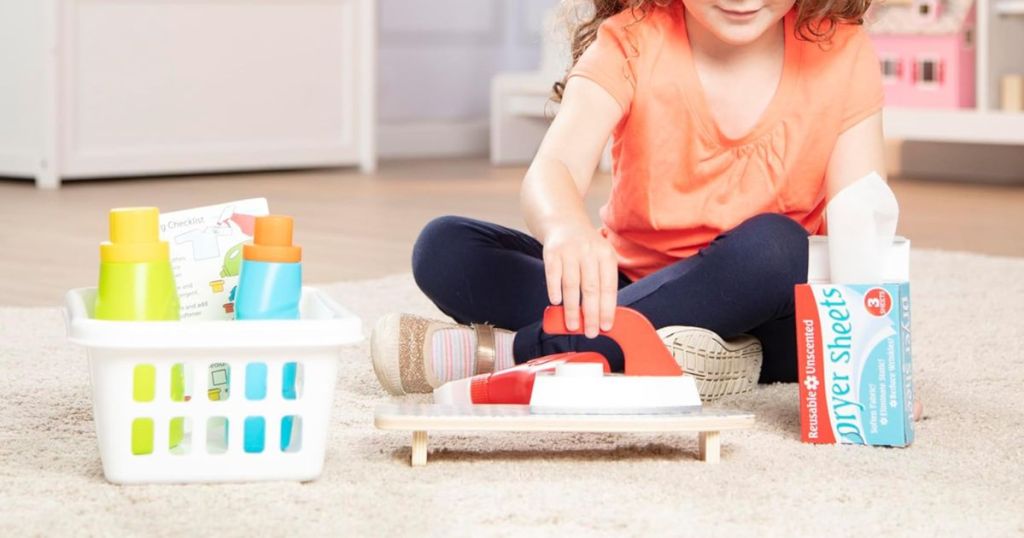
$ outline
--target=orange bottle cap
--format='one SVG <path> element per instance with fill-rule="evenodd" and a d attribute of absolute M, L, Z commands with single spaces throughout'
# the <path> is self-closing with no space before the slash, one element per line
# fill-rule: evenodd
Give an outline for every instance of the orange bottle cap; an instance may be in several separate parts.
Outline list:
<path fill-rule="evenodd" d="M 109 214 L 109 241 L 101 244 L 101 261 L 120 263 L 145 263 L 169 260 L 169 244 L 159 239 L 159 210 L 154 207 L 135 207 L 112 209 Z"/>
<path fill-rule="evenodd" d="M 271 215 L 256 218 L 253 242 L 245 244 L 243 248 L 243 259 L 254 261 L 288 263 L 297 263 L 301 261 L 301 247 L 293 245 L 293 219 L 287 216 Z"/>

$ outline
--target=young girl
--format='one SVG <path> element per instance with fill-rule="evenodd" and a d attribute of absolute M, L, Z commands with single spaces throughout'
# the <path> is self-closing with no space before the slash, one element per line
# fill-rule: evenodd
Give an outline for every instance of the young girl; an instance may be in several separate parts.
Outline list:
<path fill-rule="evenodd" d="M 612 326 L 616 304 L 638 310 L 651 321 L 686 371 L 697 376 L 705 399 L 745 391 L 758 383 L 797 381 L 793 286 L 806 280 L 808 236 L 823 230 L 823 211 L 830 198 L 853 181 L 885 167 L 880 112 L 883 96 L 878 61 L 860 21 L 871 0 L 593 0 L 593 18 L 575 30 L 573 69 L 554 90 L 562 105 L 522 184 L 522 206 L 531 235 L 470 218 L 442 217 L 426 225 L 413 250 L 413 271 L 420 289 L 460 325 L 403 315 L 387 316 L 375 328 L 371 343 L 374 371 L 391 394 L 426 392 L 452 379 L 509 367 L 543 355 L 572 350 L 601 352 L 616 370 L 622 367 L 621 350 L 598 332 Z M 609 136 L 613 139 L 614 184 L 610 198 L 601 211 L 602 227 L 594 229 L 582 202 Z M 568 329 L 584 328 L 585 337 L 548 336 L 541 331 L 541 314 L 548 304 L 565 305 Z"/>

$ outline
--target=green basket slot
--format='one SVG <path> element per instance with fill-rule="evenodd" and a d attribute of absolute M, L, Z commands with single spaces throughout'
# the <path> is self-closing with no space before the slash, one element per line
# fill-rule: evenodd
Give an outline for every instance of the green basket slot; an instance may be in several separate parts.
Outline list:
<path fill-rule="evenodd" d="M 153 453 L 154 435 L 154 424 L 152 418 L 138 418 L 133 420 L 132 425 L 132 433 L 131 442 L 133 455 L 145 455 Z"/>
<path fill-rule="evenodd" d="M 171 371 L 171 400 L 175 402 L 185 402 L 185 376 L 184 365 L 180 363 L 173 365 Z"/>
<path fill-rule="evenodd" d="M 155 383 L 156 371 L 155 366 L 148 364 L 137 365 L 134 369 L 133 390 L 133 399 L 138 402 L 150 402 L 154 400 L 155 394 Z"/>

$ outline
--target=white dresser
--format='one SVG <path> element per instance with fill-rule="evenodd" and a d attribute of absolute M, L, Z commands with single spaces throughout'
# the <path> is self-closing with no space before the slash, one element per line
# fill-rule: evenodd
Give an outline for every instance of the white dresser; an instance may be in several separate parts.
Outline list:
<path fill-rule="evenodd" d="M 30 177 L 42 188 L 57 188 L 64 179 L 354 165 L 371 172 L 376 166 L 376 0 L 4 0 L 0 2 L 0 176 Z"/>

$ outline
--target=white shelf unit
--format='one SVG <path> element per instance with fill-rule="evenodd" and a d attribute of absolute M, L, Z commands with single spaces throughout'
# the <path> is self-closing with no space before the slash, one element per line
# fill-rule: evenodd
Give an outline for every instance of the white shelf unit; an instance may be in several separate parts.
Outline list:
<path fill-rule="evenodd" d="M 972 109 L 917 109 L 899 108 L 885 110 L 885 122 L 886 137 L 911 141 L 968 143 L 1002 145 L 1024 145 L 1024 112 L 1007 112 L 1000 110 L 999 86 L 1001 77 L 1006 74 L 1024 74 L 1024 0 L 976 0 L 976 107 Z"/>
<path fill-rule="evenodd" d="M 55 188 L 68 179 L 357 165 L 367 172 L 376 168 L 376 0 L 3 0 L 0 4 L 0 160 L 0 176 L 33 177 L 40 188 Z"/>
<path fill-rule="evenodd" d="M 910 141 L 963 143 L 1005 145 L 1024 145 L 1024 113 L 1007 113 L 999 111 L 921 109 L 897 108 L 884 110 L 885 134 L 887 138 Z"/>
<path fill-rule="evenodd" d="M 998 0 L 994 10 L 996 14 L 1005 16 L 1012 15 L 1024 15 L 1024 0 Z"/>

